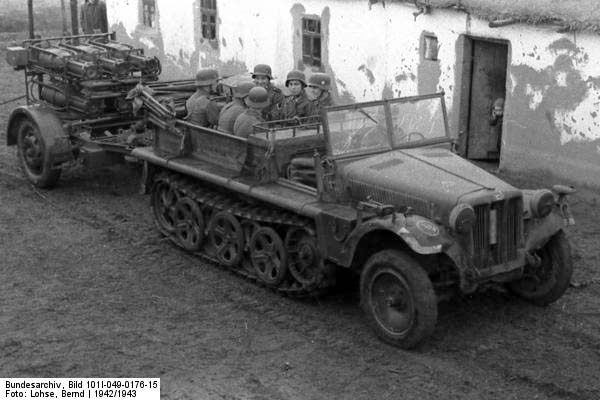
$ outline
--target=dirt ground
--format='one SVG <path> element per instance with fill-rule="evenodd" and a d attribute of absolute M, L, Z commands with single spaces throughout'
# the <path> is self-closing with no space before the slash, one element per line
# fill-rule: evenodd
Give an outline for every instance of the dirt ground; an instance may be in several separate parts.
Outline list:
<path fill-rule="evenodd" d="M 440 305 L 440 317 L 434 335 L 417 351 L 403 351 L 381 343 L 367 327 L 358 306 L 356 289 L 336 290 L 321 299 L 295 300 L 276 294 L 189 255 L 162 239 L 152 225 L 148 197 L 138 194 L 139 166 L 127 164 L 95 171 L 75 168 L 64 174 L 57 189 L 37 190 L 25 181 L 18 168 L 14 149 L 5 147 L 7 117 L 18 101 L 0 107 L 0 377 L 160 377 L 162 399 L 600 399 L 600 231 L 599 192 L 581 191 L 570 200 L 578 225 L 568 229 L 575 260 L 574 282 L 563 298 L 547 308 L 533 306 L 508 293 L 493 291 L 458 298 Z M 0 65 L 1 102 L 23 94 L 22 74 L 13 71 L 2 61 Z M 540 178 L 504 177 L 522 186 L 537 187 L 550 183 Z"/>

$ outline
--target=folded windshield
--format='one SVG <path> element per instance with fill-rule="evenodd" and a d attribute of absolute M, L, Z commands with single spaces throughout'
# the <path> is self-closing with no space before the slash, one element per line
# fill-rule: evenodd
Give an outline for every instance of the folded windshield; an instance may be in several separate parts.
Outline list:
<path fill-rule="evenodd" d="M 413 146 L 421 141 L 424 145 L 433 140 L 438 140 L 447 137 L 445 115 L 442 95 L 404 98 L 338 107 L 326 111 L 326 131 L 332 155 L 336 156 L 356 153 L 384 151 L 404 147 L 409 144 Z"/>

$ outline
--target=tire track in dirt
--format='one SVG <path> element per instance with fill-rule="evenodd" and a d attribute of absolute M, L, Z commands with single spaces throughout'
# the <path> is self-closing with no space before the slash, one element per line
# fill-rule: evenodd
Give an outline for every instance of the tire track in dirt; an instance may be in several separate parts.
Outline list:
<path fill-rule="evenodd" d="M 390 348 L 376 341 L 374 335 L 365 327 L 358 309 L 358 300 L 356 292 L 334 293 L 319 300 L 291 300 L 254 285 L 213 265 L 208 265 L 194 256 L 187 254 L 158 237 L 148 216 L 150 211 L 146 197 L 134 196 L 134 200 L 123 198 L 128 192 L 117 186 L 118 196 L 109 197 L 101 194 L 105 187 L 101 186 L 87 193 L 84 189 L 70 188 L 44 193 L 49 200 L 37 199 L 42 203 L 50 202 L 50 206 L 64 216 L 103 232 L 104 240 L 113 246 L 112 251 L 126 259 L 134 252 L 137 264 L 145 263 L 152 264 L 159 258 L 162 264 L 168 265 L 171 275 L 185 274 L 199 286 L 206 287 L 205 280 L 220 283 L 220 287 L 211 289 L 215 297 L 213 303 L 226 303 L 220 307 L 267 321 L 285 336 L 293 332 L 300 335 L 301 341 L 295 339 L 281 348 L 274 347 L 269 351 L 275 356 L 284 352 L 291 353 L 295 345 L 311 343 L 323 353 L 337 354 L 344 360 L 360 360 L 354 373 L 332 386 L 337 390 L 327 389 L 333 395 L 362 377 L 371 374 L 391 380 L 400 378 L 416 394 L 446 393 L 449 397 L 462 396 L 469 397 L 481 391 L 470 386 L 485 381 L 503 389 L 503 394 L 489 393 L 488 398 L 505 398 L 509 395 L 542 395 L 547 398 L 592 398 L 593 392 L 573 391 L 545 379 L 535 379 L 525 374 L 516 374 L 510 364 L 513 360 L 498 356 L 491 360 L 473 360 L 471 346 L 487 345 L 471 332 L 465 340 L 450 340 L 442 335 L 461 336 L 461 328 L 443 320 L 431 343 L 418 352 L 406 352 Z M 460 319 L 484 317 L 484 312 L 466 313 L 461 308 L 481 308 L 493 314 L 505 307 L 506 298 L 492 299 L 491 310 L 484 309 L 490 306 L 483 300 L 457 306 Z M 572 340 L 566 340 L 559 331 L 544 335 L 550 347 L 558 347 L 567 354 L 573 349 Z M 582 333 L 573 327 L 566 331 L 578 339 L 584 348 L 597 351 L 598 345 L 594 343 L 594 335 Z M 12 175 L 3 174 L 2 182 L 31 197 L 31 190 Z M 535 316 L 535 311 L 518 309 L 522 306 L 509 304 L 510 309 L 515 308 L 521 324 L 542 323 L 527 313 Z M 503 332 L 526 338 L 530 333 L 518 327 Z M 162 360 L 167 367 L 185 374 L 193 371 Z M 557 319 L 568 319 L 569 314 L 554 310 Z M 521 351 L 522 347 L 505 343 L 509 351 Z M 420 388 L 432 378 L 435 382 L 434 387 Z M 255 385 L 254 392 L 261 392 L 260 386 L 270 386 L 267 382 Z M 571 325 L 580 322 L 581 316 L 571 316 Z M 443 347 L 447 344 L 453 345 L 459 350 L 449 351 Z M 85 200 L 90 194 L 99 197 L 91 201 Z M 271 392 L 274 398 L 284 396 L 278 392 Z M 210 386 L 214 393 L 220 392 L 217 386 Z M 107 201 L 104 208 L 98 206 L 103 200 Z M 270 352 L 259 347 L 266 355 Z M 161 358 L 148 360 L 161 362 Z"/>

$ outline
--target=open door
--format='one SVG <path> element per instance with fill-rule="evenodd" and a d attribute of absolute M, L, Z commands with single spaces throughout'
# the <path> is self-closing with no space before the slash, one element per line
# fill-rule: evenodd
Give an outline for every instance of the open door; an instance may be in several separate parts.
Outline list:
<path fill-rule="evenodd" d="M 463 78 L 470 82 L 469 96 L 467 117 L 466 155 L 468 159 L 487 160 L 491 161 L 500 159 L 501 145 L 500 137 L 502 130 L 502 118 L 495 118 L 491 121 L 493 105 L 499 99 L 505 100 L 508 53 L 508 44 L 500 42 L 477 39 L 470 39 L 471 61 L 470 76 Z"/>

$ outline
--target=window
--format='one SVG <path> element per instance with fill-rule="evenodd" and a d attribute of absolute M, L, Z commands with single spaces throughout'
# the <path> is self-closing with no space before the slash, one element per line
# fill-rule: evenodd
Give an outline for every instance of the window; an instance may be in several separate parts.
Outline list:
<path fill-rule="evenodd" d="M 438 60 L 438 40 L 436 36 L 431 34 L 427 34 L 422 38 L 424 38 L 423 43 L 423 56 L 425 60 L 430 60 L 434 61 Z"/>
<path fill-rule="evenodd" d="M 201 0 L 201 25 L 202 37 L 206 39 L 216 39 L 216 19 L 217 13 L 216 0 Z"/>
<path fill-rule="evenodd" d="M 302 19 L 302 52 L 303 62 L 308 65 L 319 67 L 321 66 L 321 26 L 320 19 L 315 17 L 306 17 Z"/>
<path fill-rule="evenodd" d="M 142 0 L 142 14 L 143 18 L 142 19 L 143 25 L 149 27 L 155 27 L 155 14 L 156 16 L 155 0 Z"/>

